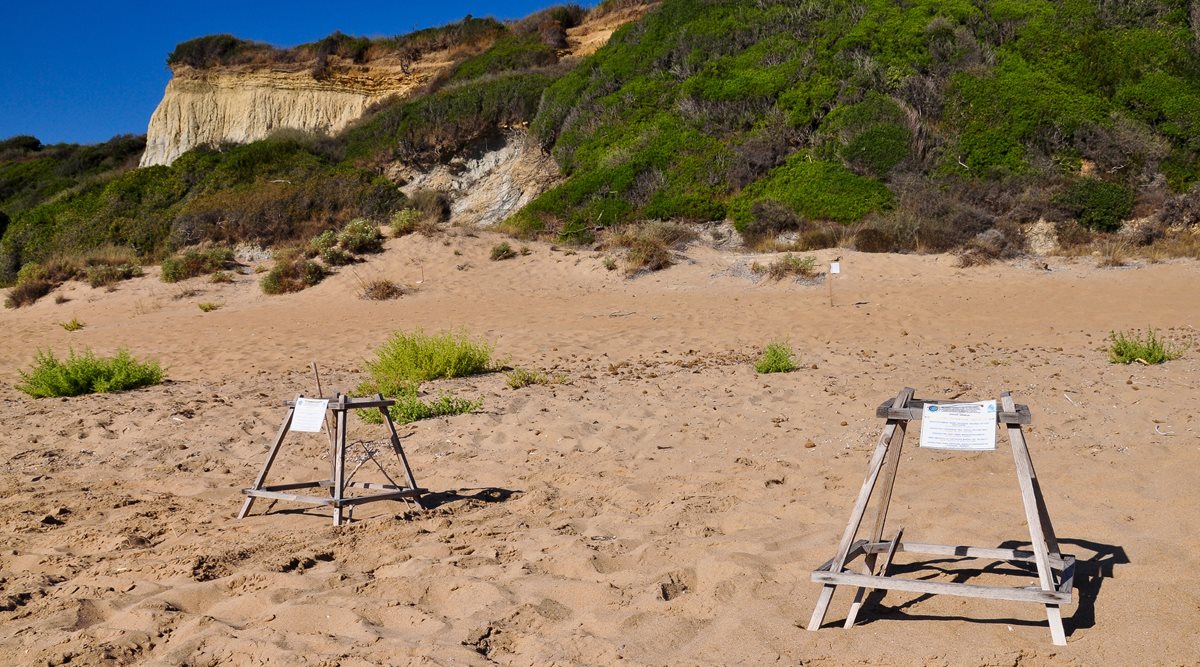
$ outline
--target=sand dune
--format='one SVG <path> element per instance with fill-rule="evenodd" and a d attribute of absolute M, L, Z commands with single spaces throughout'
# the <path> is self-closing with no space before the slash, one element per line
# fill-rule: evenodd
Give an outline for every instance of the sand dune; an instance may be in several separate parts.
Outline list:
<path fill-rule="evenodd" d="M 1062 260 L 960 269 L 949 256 L 869 256 L 845 251 L 832 309 L 823 286 L 750 281 L 745 257 L 694 246 L 668 271 L 628 280 L 604 269 L 599 254 L 530 243 L 530 255 L 495 263 L 486 258 L 494 237 L 391 239 L 387 251 L 300 294 L 267 298 L 248 274 L 232 285 L 162 284 L 155 271 L 110 293 L 73 282 L 62 305 L 49 300 L 1 314 L 0 458 L 0 647 L 10 664 L 765 664 L 839 665 L 1192 664 L 1200 661 L 1195 629 L 1200 617 L 1200 429 L 1194 408 L 1200 351 L 1158 367 L 1109 365 L 1102 350 L 1108 331 L 1152 326 L 1185 343 L 1197 343 L 1199 264 L 1180 261 L 1115 270 Z M 873 407 L 906 384 L 925 397 L 993 397 L 1008 388 L 1035 413 L 1027 434 L 1063 548 L 1080 557 L 1076 603 L 1065 609 L 1069 646 L 1052 647 L 1042 612 L 1035 605 L 890 593 L 849 632 L 839 628 L 851 595 L 839 592 L 821 633 L 803 631 L 819 590 L 808 573 L 834 553 L 879 429 Z M 386 502 L 362 506 L 351 525 L 337 529 L 321 513 L 262 501 L 247 520 L 236 521 L 240 488 L 252 482 L 288 397 L 313 390 L 308 363 L 318 360 L 328 386 L 351 388 L 361 379 L 361 362 L 395 329 L 454 329 L 490 339 L 510 364 L 566 374 L 566 383 L 510 390 L 501 373 L 431 384 L 485 402 L 479 413 L 406 425 L 400 430 L 419 482 L 434 491 L 428 512 Z M 994 453 L 962 455 L 907 448 L 890 517 L 913 539 L 992 545 L 1027 540 L 1008 447 Z M 168 366 L 168 384 L 124 394 L 33 401 L 11 388 L 38 348 L 125 347 Z M 326 465 L 322 435 L 289 439 L 272 478 L 314 479 Z M 762 344 L 785 337 L 801 353 L 801 371 L 757 376 L 748 361 Z M 357 281 L 379 276 L 421 286 L 393 302 L 357 299 Z M 351 436 L 372 443 L 382 429 L 354 423 Z M 1023 586 L 1002 568 L 979 579 Z M 55 324 L 73 317 L 87 326 L 70 334 Z M 223 303 L 221 310 L 202 314 L 200 301 Z"/>

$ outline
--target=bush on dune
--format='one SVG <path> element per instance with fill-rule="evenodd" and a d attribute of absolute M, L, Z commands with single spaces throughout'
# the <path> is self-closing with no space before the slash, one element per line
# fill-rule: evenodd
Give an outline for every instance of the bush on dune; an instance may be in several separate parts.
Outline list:
<path fill-rule="evenodd" d="M 137 362 L 127 350 L 121 350 L 113 357 L 97 357 L 90 349 L 78 354 L 72 349 L 65 360 L 60 360 L 50 351 L 38 352 L 33 367 L 27 371 L 20 371 L 21 383 L 17 385 L 18 389 L 34 398 L 51 397 L 67 397 L 93 393 L 117 392 L 162 383 L 163 369 L 155 362 Z"/>

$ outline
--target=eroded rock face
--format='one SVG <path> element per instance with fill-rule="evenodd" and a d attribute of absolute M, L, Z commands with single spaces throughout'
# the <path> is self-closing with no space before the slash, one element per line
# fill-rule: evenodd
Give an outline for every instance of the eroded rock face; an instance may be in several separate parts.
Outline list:
<path fill-rule="evenodd" d="M 367 107 L 389 96 L 407 93 L 427 77 L 418 71 L 406 73 L 398 66 L 366 67 L 318 80 L 305 67 L 289 71 L 265 69 L 227 69 L 202 71 L 180 68 L 168 84 L 163 98 L 153 114 L 147 130 L 147 145 L 139 166 L 168 165 L 185 152 L 198 146 L 228 143 L 247 143 L 265 138 L 277 130 L 289 129 L 318 134 L 334 134 L 362 116 Z"/>
<path fill-rule="evenodd" d="M 436 190 L 448 194 L 451 201 L 451 219 L 454 223 L 489 226 L 502 221 L 517 211 L 535 197 L 557 184 L 560 179 L 559 170 L 552 157 L 543 151 L 523 128 L 512 128 L 495 138 L 476 147 L 474 151 L 426 171 L 415 169 L 397 162 L 385 170 L 388 177 L 401 185 L 401 189 L 410 196 L 421 190 Z"/>

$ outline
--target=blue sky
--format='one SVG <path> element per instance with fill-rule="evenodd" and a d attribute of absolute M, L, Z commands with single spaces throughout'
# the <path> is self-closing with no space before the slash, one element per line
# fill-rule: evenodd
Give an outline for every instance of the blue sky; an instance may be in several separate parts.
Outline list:
<path fill-rule="evenodd" d="M 336 30 L 353 35 L 388 36 L 455 21 L 466 15 L 517 18 L 558 3 L 551 0 L 438 0 L 434 2 L 371 2 L 298 0 L 291 2 L 165 0 L 161 2 L 57 2 L 46 0 L 11 0 L 0 14 L 0 40 L 4 56 L 0 66 L 0 138 L 29 133 L 48 143 L 68 142 L 95 143 L 119 134 L 142 134 L 171 74 L 164 61 L 177 43 L 206 34 L 225 33 L 284 46 L 314 41 Z"/>

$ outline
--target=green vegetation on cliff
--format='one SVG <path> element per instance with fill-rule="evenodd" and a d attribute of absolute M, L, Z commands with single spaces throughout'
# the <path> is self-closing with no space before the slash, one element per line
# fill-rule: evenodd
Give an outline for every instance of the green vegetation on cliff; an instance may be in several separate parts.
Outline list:
<path fill-rule="evenodd" d="M 917 0 L 901 4 L 880 0 L 818 2 L 665 0 L 655 12 L 615 33 L 610 43 L 548 88 L 531 128 L 569 177 L 562 185 L 540 196 L 509 222 L 516 231 L 587 240 L 597 227 L 648 218 L 733 219 L 743 231 L 755 223 L 755 211 L 790 209 L 796 229 L 818 221 L 863 221 L 895 249 L 951 247 L 998 223 L 1074 217 L 1095 228 L 1109 229 L 1132 211 L 1145 213 L 1200 180 L 1200 24 L 1200 8 L 1185 2 L 1096 3 L 1082 0 Z"/>

